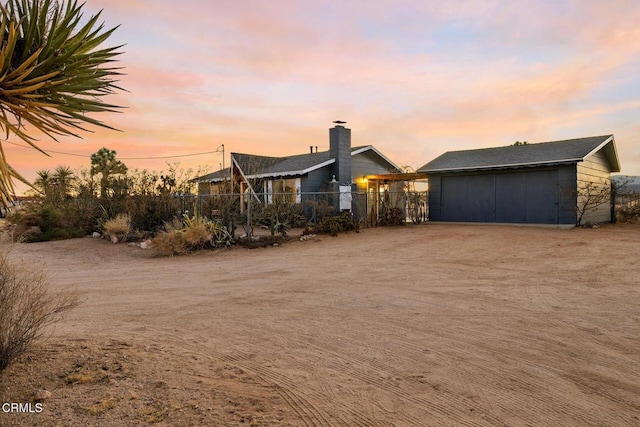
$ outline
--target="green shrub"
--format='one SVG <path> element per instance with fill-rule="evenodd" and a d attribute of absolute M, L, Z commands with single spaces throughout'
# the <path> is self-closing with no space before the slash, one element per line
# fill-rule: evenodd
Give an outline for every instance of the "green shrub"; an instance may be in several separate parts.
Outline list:
<path fill-rule="evenodd" d="M 29 207 L 26 211 L 12 215 L 8 218 L 11 223 L 16 225 L 13 235 L 14 240 L 26 242 L 36 242 L 74 238 L 83 236 L 87 233 L 85 231 L 72 225 L 63 216 L 59 210 L 47 205 L 36 205 Z"/>

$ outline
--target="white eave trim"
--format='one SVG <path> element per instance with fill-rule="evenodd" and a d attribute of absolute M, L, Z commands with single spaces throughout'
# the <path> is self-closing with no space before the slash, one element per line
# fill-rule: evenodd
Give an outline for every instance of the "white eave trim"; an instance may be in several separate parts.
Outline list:
<path fill-rule="evenodd" d="M 319 163 L 308 168 L 302 170 L 277 172 L 265 173 L 261 174 L 247 175 L 246 178 L 256 179 L 261 178 L 277 177 L 290 176 L 297 176 L 304 175 L 310 172 L 321 168 L 329 165 L 335 163 L 335 159 L 329 159 L 329 160 Z"/>
<path fill-rule="evenodd" d="M 373 146 L 369 145 L 352 151 L 351 154 L 352 158 L 355 155 L 371 150 L 395 168 L 400 171 L 402 171 L 402 169 L 383 154 L 379 151 Z"/>
<path fill-rule="evenodd" d="M 613 172 L 620 172 L 620 164 L 618 156 L 616 147 L 615 146 L 614 137 L 615 136 L 611 135 L 588 154 L 584 156 L 583 161 L 589 157 L 593 155 L 604 148 L 607 144 L 611 143 L 614 159 L 608 159 L 616 164 L 611 164 Z"/>
<path fill-rule="evenodd" d="M 564 159 L 552 160 L 541 162 L 518 163 L 494 165 L 482 165 L 454 168 L 430 169 L 420 169 L 416 172 L 430 173 L 445 172 L 452 172 L 468 170 L 487 170 L 505 168 L 512 168 L 522 166 L 535 166 L 544 165 L 576 163 L 585 160 L 582 158 L 576 158 L 572 159 Z"/>

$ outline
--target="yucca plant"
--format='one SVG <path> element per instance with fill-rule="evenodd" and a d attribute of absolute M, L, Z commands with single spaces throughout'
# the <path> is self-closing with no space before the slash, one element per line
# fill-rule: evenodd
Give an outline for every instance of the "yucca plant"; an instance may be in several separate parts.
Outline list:
<path fill-rule="evenodd" d="M 90 124 L 113 129 L 100 121 L 85 114 L 89 113 L 118 111 L 120 107 L 106 102 L 103 97 L 122 89 L 116 85 L 120 68 L 113 66 L 122 46 L 98 48 L 116 29 L 104 30 L 104 23 L 99 23 L 100 12 L 86 20 L 82 12 L 83 4 L 78 5 L 77 0 L 8 0 L 4 5 L 0 5 L 0 33 L 2 40 L 0 47 L 0 127 L 4 132 L 6 141 L 13 135 L 40 151 L 33 136 L 27 133 L 27 124 L 55 140 L 59 136 L 79 136 L 78 131 L 88 131 L 84 126 Z M 13 178 L 29 183 L 8 164 L 0 141 L 0 202 L 6 206 L 13 201 L 14 193 Z"/>

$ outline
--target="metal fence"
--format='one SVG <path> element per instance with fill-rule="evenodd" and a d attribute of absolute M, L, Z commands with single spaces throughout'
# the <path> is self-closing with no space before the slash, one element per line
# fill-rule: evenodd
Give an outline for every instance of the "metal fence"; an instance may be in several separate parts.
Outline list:
<path fill-rule="evenodd" d="M 285 222 L 291 227 L 303 227 L 308 224 L 317 225 L 325 218 L 340 213 L 340 206 L 351 206 L 350 212 L 361 227 L 372 227 L 382 225 L 398 225 L 404 223 L 420 223 L 428 219 L 427 192 L 392 192 L 387 191 L 379 193 L 369 192 L 340 193 L 336 192 L 258 193 L 249 192 L 245 193 L 198 195 L 184 195 L 179 197 L 183 213 L 189 215 L 201 215 L 220 222 L 230 227 L 242 226 L 248 228 L 262 225 L 267 226 L 274 221 Z M 345 198 L 350 198 L 350 203 L 345 204 Z"/>

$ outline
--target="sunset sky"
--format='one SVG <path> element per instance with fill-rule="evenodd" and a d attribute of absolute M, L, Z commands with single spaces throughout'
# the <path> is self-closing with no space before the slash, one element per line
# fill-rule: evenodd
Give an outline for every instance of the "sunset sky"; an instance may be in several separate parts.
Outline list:
<path fill-rule="evenodd" d="M 397 164 L 417 168 L 446 151 L 509 145 L 516 141 L 538 142 L 614 133 L 623 174 L 640 175 L 640 1 L 634 0 L 430 1 L 325 1 L 86 0 L 85 15 L 100 12 L 108 28 L 120 25 L 107 45 L 125 44 L 120 60 L 126 74 L 120 84 L 127 89 L 110 100 L 126 107 L 122 113 L 95 115 L 122 132 L 94 128 L 82 138 L 40 139 L 41 148 L 86 156 L 52 154 L 50 158 L 29 149 L 3 143 L 9 162 L 28 179 L 33 179 L 37 170 L 62 166 L 89 167 L 89 156 L 103 146 L 116 150 L 121 159 L 174 156 L 212 151 L 225 144 L 227 166 L 230 151 L 276 156 L 305 153 L 311 144 L 328 150 L 328 132 L 333 120 L 344 120 L 352 131 L 352 145 L 373 145 Z M 221 153 L 172 159 L 124 160 L 130 168 L 166 169 L 166 161 L 180 161 L 183 168 L 207 164 L 212 172 L 223 162 Z"/>

